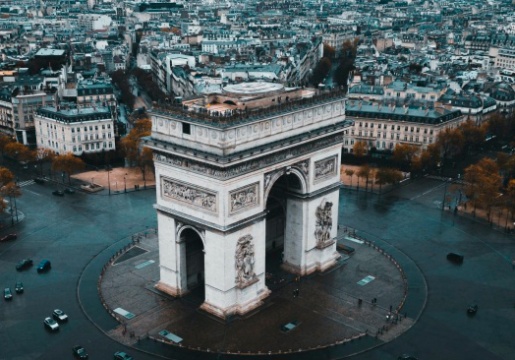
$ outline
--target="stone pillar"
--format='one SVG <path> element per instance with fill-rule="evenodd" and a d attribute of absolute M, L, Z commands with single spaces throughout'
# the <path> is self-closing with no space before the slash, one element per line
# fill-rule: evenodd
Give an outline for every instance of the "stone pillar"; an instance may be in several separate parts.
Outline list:
<path fill-rule="evenodd" d="M 209 234 L 206 243 L 206 256 L 211 260 L 206 265 L 205 302 L 201 305 L 201 309 L 222 318 L 235 314 L 241 315 L 249 312 L 261 305 L 263 301 L 270 293 L 265 283 L 265 261 L 266 257 L 265 238 L 265 229 L 266 221 L 264 216 L 261 220 L 236 232 L 228 234 Z"/>
<path fill-rule="evenodd" d="M 334 265 L 340 256 L 336 249 L 337 221 L 337 214 L 339 194 L 337 188 L 323 195 L 310 198 L 304 198 L 290 195 L 287 201 L 287 225 L 285 233 L 283 269 L 302 276 L 310 274 L 316 271 L 324 271 Z"/>
<path fill-rule="evenodd" d="M 160 280 L 156 286 L 157 289 L 174 296 L 179 296 L 184 295 L 187 291 L 185 282 L 180 275 L 186 272 L 181 268 L 185 266 L 185 246 L 176 237 L 176 222 L 174 218 L 158 210 L 157 215 L 157 219 L 159 231 L 158 234 L 159 252 L 160 272 Z"/>

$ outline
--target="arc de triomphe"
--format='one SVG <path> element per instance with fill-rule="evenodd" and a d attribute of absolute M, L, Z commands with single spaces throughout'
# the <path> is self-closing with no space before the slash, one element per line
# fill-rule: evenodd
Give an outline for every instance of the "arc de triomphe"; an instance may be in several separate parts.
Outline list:
<path fill-rule="evenodd" d="M 244 314 L 258 307 L 270 292 L 265 283 L 267 200 L 274 185 L 283 175 L 295 179 L 284 193 L 285 201 L 283 268 L 301 276 L 331 268 L 339 258 L 335 239 L 337 231 L 339 191 L 339 168 L 343 135 L 350 123 L 345 120 L 345 100 L 343 95 L 327 94 L 317 95 L 313 89 L 287 89 L 276 83 L 244 83 L 225 87 L 222 94 L 210 95 L 166 107 L 155 107 L 152 111 L 152 136 L 144 142 L 154 151 L 157 202 L 156 206 L 159 232 L 160 278 L 157 288 L 174 296 L 186 295 L 194 285 L 204 284 L 204 300 L 202 309 L 222 318 L 235 314 Z M 194 237 L 199 245 L 192 246 Z"/>

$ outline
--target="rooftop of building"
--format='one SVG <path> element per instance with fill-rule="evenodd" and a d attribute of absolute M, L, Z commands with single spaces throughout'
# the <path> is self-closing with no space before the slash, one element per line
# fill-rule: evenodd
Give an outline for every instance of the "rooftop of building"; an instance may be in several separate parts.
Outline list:
<path fill-rule="evenodd" d="M 394 104 L 388 105 L 377 103 L 362 101 L 348 101 L 346 105 L 346 117 L 358 117 L 376 119 L 432 124 L 434 125 L 446 122 L 462 116 L 461 110 L 451 110 L 441 107 L 431 108 L 403 106 L 398 106 Z"/>
<path fill-rule="evenodd" d="M 52 119 L 61 122 L 72 123 L 103 120 L 112 118 L 110 110 L 106 107 L 77 107 L 73 108 L 69 107 L 62 107 L 58 106 L 56 107 L 47 106 L 39 108 L 36 112 L 37 115 Z"/>

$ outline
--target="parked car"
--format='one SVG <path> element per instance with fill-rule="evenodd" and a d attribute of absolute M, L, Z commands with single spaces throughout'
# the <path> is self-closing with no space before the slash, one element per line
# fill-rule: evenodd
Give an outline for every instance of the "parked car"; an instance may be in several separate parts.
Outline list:
<path fill-rule="evenodd" d="M 16 282 L 15 287 L 15 292 L 18 293 L 23 293 L 24 291 L 23 283 L 21 282 Z"/>
<path fill-rule="evenodd" d="M 50 317 L 46 317 L 44 320 L 44 324 L 48 329 L 52 331 L 56 331 L 59 330 L 59 325 L 55 320 Z"/>
<path fill-rule="evenodd" d="M 24 259 L 17 263 L 16 268 L 16 270 L 21 271 L 29 268 L 33 265 L 33 261 L 29 258 L 25 259 Z"/>
<path fill-rule="evenodd" d="M 40 184 L 45 184 L 45 182 L 46 182 L 44 178 L 40 177 L 36 177 L 34 180 L 35 183 Z"/>
<path fill-rule="evenodd" d="M 53 195 L 58 196 L 64 196 L 64 192 L 61 190 L 54 190 L 52 193 Z"/>
<path fill-rule="evenodd" d="M 63 322 L 68 320 L 68 318 L 67 314 L 63 312 L 63 311 L 59 309 L 55 309 L 52 314 L 52 315 L 55 320 Z"/>
<path fill-rule="evenodd" d="M 37 271 L 38 273 L 45 272 L 51 269 L 51 263 L 49 260 L 43 259 L 39 264 L 37 268 Z"/>
<path fill-rule="evenodd" d="M 4 299 L 7 300 L 12 300 L 13 295 L 12 294 L 11 289 L 8 287 L 4 289 Z"/>
<path fill-rule="evenodd" d="M 114 360 L 133 360 L 133 358 L 131 356 L 124 352 L 120 351 L 114 353 Z"/>
<path fill-rule="evenodd" d="M 456 264 L 462 264 L 464 259 L 464 256 L 460 254 L 454 253 L 453 254 L 452 252 L 447 254 L 447 259 L 452 262 Z"/>
<path fill-rule="evenodd" d="M 13 234 L 8 234 L 0 238 L 0 242 L 8 241 L 17 239 L 17 234 L 15 233 L 11 233 Z"/>
<path fill-rule="evenodd" d="M 88 354 L 85 349 L 85 348 L 79 345 L 72 347 L 73 354 L 76 358 L 81 359 L 88 359 Z"/>
<path fill-rule="evenodd" d="M 467 313 L 471 315 L 474 315 L 478 310 L 478 305 L 476 304 L 471 304 L 467 309 Z"/>

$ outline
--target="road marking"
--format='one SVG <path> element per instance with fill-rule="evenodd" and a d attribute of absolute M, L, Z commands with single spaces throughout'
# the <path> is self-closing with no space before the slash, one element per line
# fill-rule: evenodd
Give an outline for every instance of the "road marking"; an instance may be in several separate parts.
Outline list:
<path fill-rule="evenodd" d="M 136 269 L 141 269 L 145 267 L 154 263 L 156 262 L 153 260 L 148 260 L 148 261 L 141 263 L 135 266 Z"/>
<path fill-rule="evenodd" d="M 16 184 L 20 187 L 28 186 L 36 183 L 35 182 L 34 180 L 28 180 L 26 181 L 19 182 Z"/>
<path fill-rule="evenodd" d="M 426 195 L 433 191 L 445 186 L 447 184 L 443 183 L 445 184 L 440 184 L 437 186 L 426 191 L 421 194 L 418 195 L 411 198 L 410 199 L 410 200 L 414 200 L 421 197 Z"/>
<path fill-rule="evenodd" d="M 350 241 L 357 243 L 362 244 L 365 242 L 363 241 L 349 236 L 345 236 L 344 239 Z"/>
<path fill-rule="evenodd" d="M 357 282 L 358 285 L 363 286 L 374 280 L 376 278 L 373 276 L 369 275 L 367 276 L 361 280 Z"/>
<path fill-rule="evenodd" d="M 28 192 L 34 195 L 41 196 L 41 194 L 35 192 L 27 189 L 25 189 L 24 192 Z"/>

